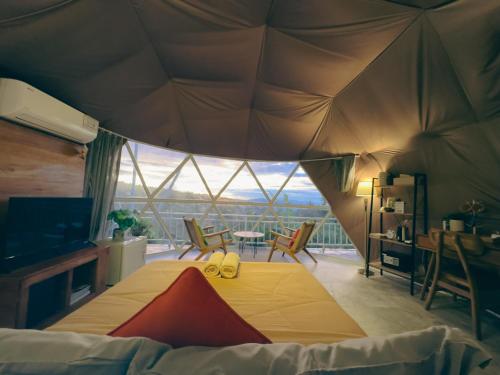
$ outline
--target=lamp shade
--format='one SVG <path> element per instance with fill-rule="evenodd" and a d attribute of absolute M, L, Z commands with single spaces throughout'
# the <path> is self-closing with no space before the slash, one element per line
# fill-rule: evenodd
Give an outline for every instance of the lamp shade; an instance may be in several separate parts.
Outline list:
<path fill-rule="evenodd" d="M 356 192 L 356 196 L 362 196 L 360 197 L 367 196 L 371 196 L 372 186 L 372 181 L 371 179 L 369 180 L 363 180 L 359 182 L 357 188 Z"/>

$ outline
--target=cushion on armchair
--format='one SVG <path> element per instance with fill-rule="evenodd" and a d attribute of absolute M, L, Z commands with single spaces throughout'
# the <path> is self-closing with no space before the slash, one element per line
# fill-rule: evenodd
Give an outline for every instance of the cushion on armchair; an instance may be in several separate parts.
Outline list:
<path fill-rule="evenodd" d="M 293 233 L 292 238 L 289 242 L 288 247 L 290 247 L 291 248 L 299 235 L 301 230 L 299 229 L 301 228 L 298 229 Z"/>

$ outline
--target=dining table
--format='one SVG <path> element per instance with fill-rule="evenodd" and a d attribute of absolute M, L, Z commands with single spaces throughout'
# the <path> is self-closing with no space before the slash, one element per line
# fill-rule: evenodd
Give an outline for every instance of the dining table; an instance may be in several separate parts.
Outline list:
<path fill-rule="evenodd" d="M 479 237 L 484 247 L 484 252 L 480 255 L 473 255 L 467 256 L 467 263 L 474 267 L 494 272 L 500 277 L 500 244 L 498 240 L 494 240 L 491 236 L 484 235 Z M 431 256 L 428 263 L 423 283 L 423 286 L 420 298 L 424 299 L 428 284 L 431 278 L 434 266 L 436 255 L 436 251 L 428 235 L 419 234 L 416 239 L 416 247 L 421 250 L 431 253 Z M 459 259 L 455 255 L 453 258 Z"/>
<path fill-rule="evenodd" d="M 500 276 L 500 242 L 487 235 L 481 235 L 480 239 L 484 247 L 485 252 L 481 255 L 468 256 L 467 259 L 468 263 L 477 267 L 490 269 L 491 270 L 495 270 Z M 428 235 L 417 235 L 416 246 L 419 250 L 430 252 L 434 257 L 435 250 Z"/>

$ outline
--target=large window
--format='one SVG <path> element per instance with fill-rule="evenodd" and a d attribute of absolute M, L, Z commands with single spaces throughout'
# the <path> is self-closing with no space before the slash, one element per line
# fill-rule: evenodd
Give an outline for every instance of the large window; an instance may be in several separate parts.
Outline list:
<path fill-rule="evenodd" d="M 121 166 L 115 200 L 115 208 L 126 208 L 137 210 L 152 226 L 149 242 L 163 244 L 166 249 L 179 250 L 188 240 L 182 218 L 186 216 L 195 217 L 201 225 L 213 225 L 218 229 L 228 228 L 232 231 L 243 230 L 253 230 L 265 233 L 264 239 L 271 239 L 270 230 L 281 231 L 286 227 L 297 228 L 304 220 L 315 220 L 317 224 L 310 242 L 311 248 L 318 248 L 323 251 L 333 248 L 352 248 L 352 244 L 331 211 L 326 201 L 297 162 L 269 162 L 241 161 L 188 154 L 128 141 L 122 151 Z"/>

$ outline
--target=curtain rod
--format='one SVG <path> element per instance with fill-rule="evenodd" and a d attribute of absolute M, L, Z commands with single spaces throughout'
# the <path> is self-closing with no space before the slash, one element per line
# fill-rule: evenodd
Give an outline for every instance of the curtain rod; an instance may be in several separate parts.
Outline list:
<path fill-rule="evenodd" d="M 202 154 L 198 154 L 182 151 L 167 147 L 148 144 L 138 140 L 128 137 L 122 135 L 112 131 L 105 128 L 99 127 L 98 131 L 103 131 L 126 139 L 130 141 L 164 149 L 172 151 L 180 152 L 202 156 L 234 160 L 240 161 L 243 160 L 261 162 L 299 162 L 297 163 L 306 162 L 311 162 L 333 160 L 337 160 L 341 159 L 346 156 L 350 156 L 354 155 L 355 158 L 359 158 L 361 154 L 354 153 L 322 158 L 313 159 L 291 160 L 284 160 L 280 161 L 274 160 L 265 160 L 245 159 L 229 157 L 221 157 L 212 155 Z"/>

